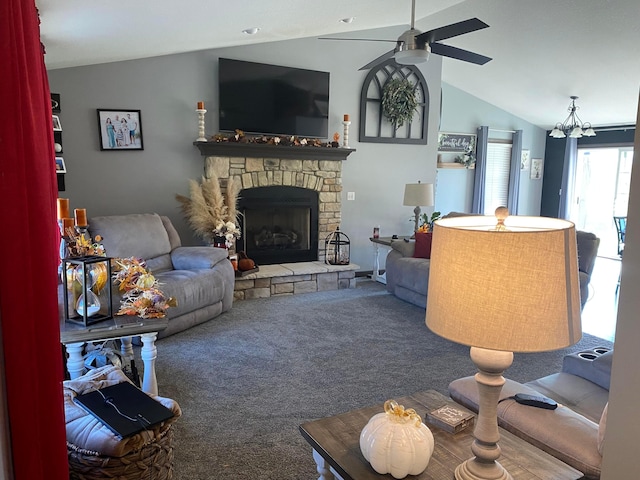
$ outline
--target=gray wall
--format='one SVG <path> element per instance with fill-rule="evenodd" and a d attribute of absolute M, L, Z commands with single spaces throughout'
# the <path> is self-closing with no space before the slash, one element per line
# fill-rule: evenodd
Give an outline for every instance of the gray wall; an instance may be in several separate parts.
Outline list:
<path fill-rule="evenodd" d="M 544 158 L 546 132 L 542 129 L 450 85 L 442 83 L 442 98 L 443 110 L 440 130 L 446 132 L 475 133 L 479 126 L 486 125 L 490 128 L 489 139 L 510 139 L 512 135 L 499 132 L 494 130 L 523 130 L 522 149 L 530 151 L 530 158 Z M 437 180 L 436 206 L 443 214 L 452 211 L 471 212 L 475 169 L 438 169 Z M 519 204 L 518 215 L 539 215 L 542 189 L 542 180 L 530 180 L 530 170 L 522 170 L 520 177 Z"/>
<path fill-rule="evenodd" d="M 436 170 L 442 58 L 434 55 L 420 68 L 428 84 L 430 99 L 428 145 L 411 145 L 358 143 L 357 134 L 360 91 L 366 72 L 357 71 L 361 66 L 384 52 L 387 46 L 376 42 L 328 42 L 311 38 L 305 39 L 180 54 L 146 59 L 48 71 L 51 91 L 61 94 L 64 157 L 67 168 L 66 189 L 60 196 L 70 197 L 72 208 L 86 208 L 89 216 L 146 212 L 168 215 L 176 226 L 185 244 L 199 244 L 200 240 L 193 237 L 182 216 L 174 197 L 176 193 L 188 194 L 188 179 L 199 179 L 203 172 L 203 157 L 192 143 L 197 135 L 196 102 L 202 100 L 206 105 L 206 134 L 211 135 L 217 132 L 217 58 L 224 57 L 327 71 L 331 74 L 329 117 L 329 131 L 342 133 L 342 115 L 351 115 L 350 146 L 356 149 L 343 164 L 343 219 L 341 228 L 351 239 L 351 260 L 365 270 L 373 269 L 373 251 L 369 240 L 374 226 L 381 225 L 381 235 L 409 234 L 412 229 L 411 217 L 413 209 L 402 205 L 404 184 L 418 182 L 439 183 L 435 208 L 445 212 L 460 209 L 460 198 L 469 198 L 473 183 L 467 178 L 447 178 Z M 487 124 L 494 128 L 522 128 L 526 131 L 524 145 L 533 144 L 535 128 L 507 113 L 447 86 L 442 130 L 458 132 L 473 132 L 478 125 Z M 110 109 L 141 109 L 145 151 L 99 151 L 97 108 Z M 540 195 L 538 187 L 528 192 L 526 185 L 521 190 L 521 202 L 529 204 L 531 213 L 537 213 Z M 395 38 L 397 32 L 392 28 L 365 32 L 368 38 Z M 355 200 L 347 202 L 347 192 L 355 192 Z M 433 207 L 423 209 L 431 213 Z"/>

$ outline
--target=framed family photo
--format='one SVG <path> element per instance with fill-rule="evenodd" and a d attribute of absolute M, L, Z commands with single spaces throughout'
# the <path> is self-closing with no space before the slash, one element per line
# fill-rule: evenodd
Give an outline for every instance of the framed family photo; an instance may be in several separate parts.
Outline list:
<path fill-rule="evenodd" d="M 56 167 L 56 173 L 66 173 L 66 165 L 65 165 L 63 157 L 55 157 Z"/>
<path fill-rule="evenodd" d="M 143 150 L 143 139 L 141 119 L 141 114 L 140 110 L 106 109 L 97 109 L 100 143 L 100 150 Z"/>
<path fill-rule="evenodd" d="M 52 115 L 53 132 L 54 131 L 62 131 L 62 128 L 60 120 L 58 116 L 56 115 Z"/>

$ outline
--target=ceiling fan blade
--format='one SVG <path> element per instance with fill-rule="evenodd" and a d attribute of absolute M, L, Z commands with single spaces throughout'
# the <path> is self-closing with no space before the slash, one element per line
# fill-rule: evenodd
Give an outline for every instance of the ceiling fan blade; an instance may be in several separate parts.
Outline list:
<path fill-rule="evenodd" d="M 430 43 L 450 38 L 468 33 L 489 27 L 486 23 L 476 18 L 472 18 L 467 20 L 441 27 L 428 31 L 416 36 L 416 40 L 420 43 L 425 42 Z"/>
<path fill-rule="evenodd" d="M 491 58 L 452 46 L 438 43 L 432 43 L 430 45 L 432 53 L 443 56 L 476 64 L 483 65 L 491 60 Z"/>
<path fill-rule="evenodd" d="M 375 59 L 359 69 L 360 70 L 368 70 L 372 68 L 372 67 L 389 59 L 393 57 L 395 53 L 395 50 L 391 50 Z"/>
<path fill-rule="evenodd" d="M 397 40 L 383 39 L 375 39 L 353 38 L 346 38 L 326 37 L 318 37 L 319 40 L 333 40 L 362 41 L 384 42 L 388 42 L 397 43 Z"/>

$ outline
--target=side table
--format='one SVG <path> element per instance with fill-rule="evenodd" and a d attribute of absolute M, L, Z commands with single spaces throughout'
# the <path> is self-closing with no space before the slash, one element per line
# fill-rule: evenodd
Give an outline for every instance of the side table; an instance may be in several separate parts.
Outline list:
<path fill-rule="evenodd" d="M 301 434 L 313 449 L 313 457 L 316 462 L 320 480 L 369 480 L 392 479 L 391 475 L 381 475 L 375 472 L 362 455 L 359 445 L 359 437 L 362 430 L 372 416 L 384 411 L 382 404 L 376 406 L 359 409 L 346 413 L 305 423 L 299 427 Z M 582 473 L 503 429 L 500 429 L 500 445 L 502 452 L 499 462 L 510 472 L 514 479 L 525 478 L 529 480 L 576 480 L 582 478 Z M 427 468 L 422 474 L 409 477 L 414 480 L 450 480 L 454 478 L 454 470 L 461 463 L 472 456 L 471 445 L 474 440 L 471 427 L 456 434 L 451 434 L 434 426 L 427 424 L 435 438 L 435 449 Z M 452 404 L 462 409 L 450 399 L 435 391 L 431 390 L 395 399 L 400 404 L 407 408 L 413 408 L 424 419 L 426 413 L 447 404 Z"/>
<path fill-rule="evenodd" d="M 141 356 L 143 363 L 143 372 L 142 391 L 158 395 L 157 381 L 155 371 L 155 361 L 157 357 L 157 350 L 155 343 L 158 332 L 166 328 L 168 324 L 168 318 L 150 319 L 128 316 L 119 316 L 85 327 L 81 325 L 65 322 L 63 312 L 60 316 L 60 342 L 64 345 L 68 355 L 66 364 L 71 380 L 83 374 L 84 367 L 83 348 L 86 342 L 100 341 L 120 338 L 122 342 L 121 351 L 124 356 L 133 356 L 132 336 L 140 336 L 143 344 L 141 351 Z"/>
<path fill-rule="evenodd" d="M 380 261 L 379 257 L 380 253 L 380 248 L 383 248 L 385 252 L 391 249 L 391 245 L 392 241 L 401 241 L 406 238 L 411 238 L 402 236 L 396 239 L 389 237 L 380 237 L 376 238 L 372 237 L 369 238 L 373 244 L 374 250 L 374 260 L 372 278 L 373 280 L 386 285 L 386 273 L 380 273 Z"/>

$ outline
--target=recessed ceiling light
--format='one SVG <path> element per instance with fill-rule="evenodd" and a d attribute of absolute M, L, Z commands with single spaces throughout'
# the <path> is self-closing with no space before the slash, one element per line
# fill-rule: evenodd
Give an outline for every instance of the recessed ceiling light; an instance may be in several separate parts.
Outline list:
<path fill-rule="evenodd" d="M 355 19 L 355 17 L 347 17 L 339 20 L 340 22 L 348 24 L 352 23 Z"/>
<path fill-rule="evenodd" d="M 249 28 L 242 30 L 242 32 L 249 35 L 253 35 L 257 33 L 260 29 L 259 27 L 251 27 L 253 28 Z"/>

